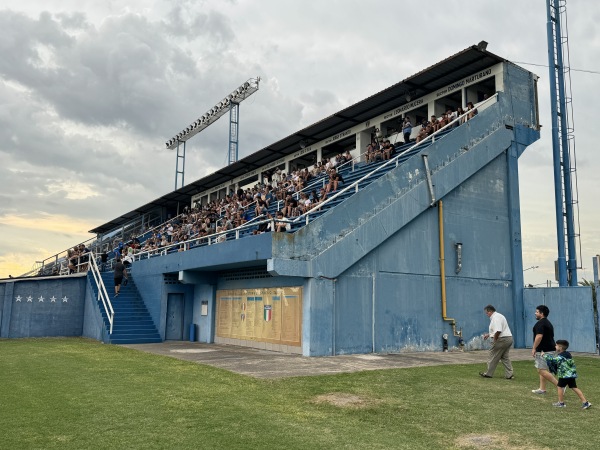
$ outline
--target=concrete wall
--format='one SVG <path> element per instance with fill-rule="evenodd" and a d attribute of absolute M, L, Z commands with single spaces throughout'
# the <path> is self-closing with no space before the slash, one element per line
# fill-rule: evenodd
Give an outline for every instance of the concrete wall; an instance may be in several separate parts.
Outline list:
<path fill-rule="evenodd" d="M 546 305 L 550 311 L 548 318 L 552 323 L 554 328 L 555 339 L 566 339 L 570 344 L 569 351 L 597 353 L 595 334 L 594 314 L 591 287 L 582 287 L 556 288 L 530 288 L 524 290 L 524 314 L 525 328 L 528 333 L 526 342 L 529 349 L 533 345 L 533 327 L 536 321 L 534 312 L 538 305 Z"/>
<path fill-rule="evenodd" d="M 91 274 L 88 274 L 86 281 L 85 304 L 84 311 L 82 335 L 89 338 L 105 342 L 109 342 L 109 334 L 106 329 L 101 312 L 102 304 L 98 302 L 97 295 L 96 295 L 91 283 L 95 283 L 95 282 Z"/>
<path fill-rule="evenodd" d="M 442 319 L 438 208 L 429 208 L 336 279 L 335 309 L 335 354 L 375 351 L 441 350 L 443 333 L 452 333 L 452 327 Z M 462 328 L 465 341 L 476 339 L 487 330 L 489 320 L 482 312 L 484 305 L 492 303 L 514 324 L 509 213 L 507 203 L 507 173 L 506 154 L 502 154 L 443 199 L 443 211 L 447 306 L 447 317 L 456 319 L 458 327 Z M 455 246 L 457 242 L 462 243 L 462 269 L 456 274 L 457 258 Z M 450 345 L 457 345 L 458 340 L 451 338 Z M 323 292 L 318 298 L 323 299 L 327 295 Z"/>
<path fill-rule="evenodd" d="M 86 277 L 57 277 L 26 279 L 21 279 L 2 284 L 2 315 L 0 323 L 0 337 L 7 338 L 68 336 L 82 336 L 85 305 L 86 283 Z"/>

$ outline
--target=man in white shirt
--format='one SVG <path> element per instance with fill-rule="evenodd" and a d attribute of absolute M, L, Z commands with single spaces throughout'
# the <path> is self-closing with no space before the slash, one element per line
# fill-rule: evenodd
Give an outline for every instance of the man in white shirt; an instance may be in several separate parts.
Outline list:
<path fill-rule="evenodd" d="M 505 367 L 505 379 L 513 379 L 513 369 L 512 364 L 509 358 L 509 352 L 513 342 L 513 337 L 505 317 L 496 311 L 493 305 L 487 305 L 484 309 L 485 314 L 490 318 L 489 333 L 485 333 L 482 338 L 486 339 L 491 338 L 492 340 L 486 372 L 480 372 L 479 375 L 485 378 L 492 378 L 497 365 L 500 360 Z"/>

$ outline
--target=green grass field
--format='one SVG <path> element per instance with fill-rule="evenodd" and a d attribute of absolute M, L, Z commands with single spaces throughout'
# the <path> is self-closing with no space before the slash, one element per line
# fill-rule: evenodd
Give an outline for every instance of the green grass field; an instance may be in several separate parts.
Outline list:
<path fill-rule="evenodd" d="M 550 406 L 556 399 L 555 392 L 540 397 L 529 392 L 537 386 L 537 376 L 530 361 L 514 363 L 516 380 L 483 379 L 476 374 L 483 366 L 463 365 L 384 370 L 358 373 L 273 380 L 258 380 L 206 366 L 83 339 L 0 340 L 0 449 L 130 449 L 174 448 L 193 449 L 339 449 L 463 449 L 596 449 L 600 406 L 600 358 L 576 358 L 580 378 L 579 386 L 595 406 L 583 412 L 573 392 L 566 393 L 567 409 L 557 409 Z"/>

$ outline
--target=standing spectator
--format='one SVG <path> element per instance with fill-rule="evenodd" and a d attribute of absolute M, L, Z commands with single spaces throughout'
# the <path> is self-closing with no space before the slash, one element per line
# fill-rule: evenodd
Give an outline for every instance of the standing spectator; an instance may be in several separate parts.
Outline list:
<path fill-rule="evenodd" d="M 127 280 L 127 270 L 124 264 L 122 263 L 120 258 L 118 258 L 115 265 L 114 269 L 114 273 L 115 297 L 119 295 L 121 283 L 122 283 L 124 278 Z"/>
<path fill-rule="evenodd" d="M 489 358 L 486 372 L 480 372 L 479 375 L 485 378 L 492 378 L 497 365 L 501 361 L 505 367 L 505 379 L 513 379 L 513 368 L 509 356 L 510 349 L 513 343 L 513 337 L 505 317 L 496 311 L 494 305 L 487 305 L 484 309 L 485 314 L 490 318 L 489 332 L 483 335 L 484 339 L 492 338 L 492 346 L 489 352 Z"/>
<path fill-rule="evenodd" d="M 570 343 L 565 340 L 557 340 L 555 348 L 557 353 L 556 357 L 541 351 L 542 356 L 548 365 L 551 372 L 557 374 L 558 378 L 557 390 L 558 392 L 558 402 L 553 404 L 553 406 L 562 408 L 566 407 L 564 400 L 564 394 L 568 386 L 575 392 L 582 402 L 582 409 L 587 409 L 592 405 L 585 397 L 582 392 L 577 386 L 576 380 L 577 376 L 576 367 L 571 354 L 566 351 Z"/>
<path fill-rule="evenodd" d="M 104 272 L 106 269 L 106 265 L 108 261 L 108 255 L 106 251 L 103 251 L 100 258 L 101 258 L 100 272 Z"/>
<path fill-rule="evenodd" d="M 546 382 L 549 381 L 556 386 L 558 382 L 554 376 L 549 371 L 545 358 L 540 354 L 543 352 L 553 356 L 555 348 L 554 333 L 553 326 L 547 318 L 550 312 L 548 307 L 544 305 L 539 305 L 535 311 L 535 316 L 537 321 L 533 328 L 533 336 L 534 338 L 532 350 L 532 355 L 535 359 L 535 367 L 539 375 L 539 388 L 532 390 L 532 393 L 539 394 L 546 394 Z"/>
<path fill-rule="evenodd" d="M 403 123 L 402 130 L 404 138 L 404 143 L 407 144 L 410 142 L 410 136 L 412 132 L 412 124 L 409 117 L 407 116 L 406 116 Z"/>

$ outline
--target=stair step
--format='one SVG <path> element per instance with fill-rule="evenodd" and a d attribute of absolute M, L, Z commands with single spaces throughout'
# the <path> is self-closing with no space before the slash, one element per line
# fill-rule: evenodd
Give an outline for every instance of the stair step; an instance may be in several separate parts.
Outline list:
<path fill-rule="evenodd" d="M 141 338 L 138 337 L 134 338 L 111 338 L 110 341 L 111 344 L 134 344 L 155 343 L 161 343 L 162 341 L 161 337 Z"/>

